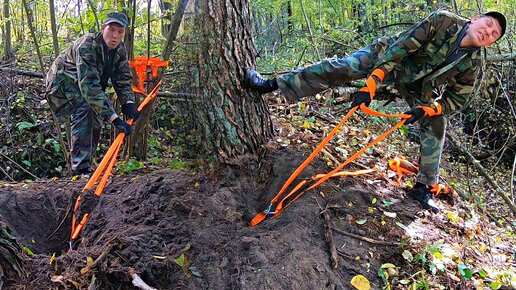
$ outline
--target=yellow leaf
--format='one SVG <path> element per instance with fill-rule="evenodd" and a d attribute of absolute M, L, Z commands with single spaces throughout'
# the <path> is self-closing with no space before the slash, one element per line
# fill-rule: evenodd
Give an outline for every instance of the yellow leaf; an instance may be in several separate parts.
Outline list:
<path fill-rule="evenodd" d="M 194 185 L 194 187 L 198 188 L 199 186 L 200 188 L 200 183 L 198 182 L 197 181 Z"/>
<path fill-rule="evenodd" d="M 90 270 L 90 267 L 87 266 L 83 268 L 80 270 L 81 275 L 82 274 L 83 275 L 87 274 Z"/>
<path fill-rule="evenodd" d="M 381 265 L 381 268 L 384 269 L 392 268 L 396 268 L 396 266 L 394 264 L 390 263 L 385 263 Z"/>
<path fill-rule="evenodd" d="M 385 226 L 386 223 L 385 220 L 382 219 L 381 224 L 383 226 Z"/>
<path fill-rule="evenodd" d="M 361 290 L 367 290 L 371 289 L 370 283 L 367 278 L 360 274 L 355 276 L 351 279 L 351 285 L 355 287 L 356 289 Z"/>
<path fill-rule="evenodd" d="M 56 259 L 56 255 L 57 254 L 53 253 L 49 260 L 49 265 L 53 265 L 52 264 L 55 260 Z"/>
<path fill-rule="evenodd" d="M 377 200 L 378 199 L 374 198 L 372 200 L 372 204 L 376 204 Z"/>
<path fill-rule="evenodd" d="M 78 289 L 80 289 L 82 285 L 81 284 L 81 283 L 74 281 L 70 279 L 67 279 L 67 281 L 71 283 Z"/>
<path fill-rule="evenodd" d="M 304 121 L 303 126 L 305 129 L 309 129 L 310 127 L 310 123 L 308 121 Z"/>
<path fill-rule="evenodd" d="M 455 223 L 457 223 L 459 220 L 459 216 L 457 212 L 451 211 L 452 212 L 448 212 L 447 216 L 450 221 L 450 222 Z"/>
<path fill-rule="evenodd" d="M 301 113 L 305 113 L 306 111 L 306 104 L 304 103 L 299 103 L 299 107 L 298 107 Z"/>
<path fill-rule="evenodd" d="M 375 209 L 376 208 L 370 207 L 368 207 L 368 211 L 370 214 L 374 213 Z"/>
<path fill-rule="evenodd" d="M 90 267 L 92 266 L 94 262 L 93 258 L 88 256 L 87 259 L 87 266 Z"/>

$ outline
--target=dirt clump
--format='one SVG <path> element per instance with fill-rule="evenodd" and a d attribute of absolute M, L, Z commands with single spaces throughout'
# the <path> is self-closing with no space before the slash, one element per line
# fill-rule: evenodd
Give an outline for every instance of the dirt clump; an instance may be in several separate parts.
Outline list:
<path fill-rule="evenodd" d="M 4 281 L 4 289 L 61 289 L 86 288 L 93 285 L 98 289 L 133 289 L 131 274 L 136 273 L 149 285 L 158 289 L 350 289 L 349 281 L 357 274 L 362 274 L 371 281 L 373 288 L 380 288 L 381 283 L 375 271 L 383 261 L 398 259 L 403 232 L 390 220 L 381 225 L 371 221 L 360 225 L 359 220 L 377 220 L 370 217 L 382 215 L 384 211 L 397 211 L 401 220 L 410 220 L 418 209 L 414 203 L 395 196 L 380 197 L 394 201 L 393 207 L 370 210 L 372 200 L 377 194 L 370 192 L 365 185 L 349 178 L 333 180 L 314 190 L 308 192 L 277 218 L 267 220 L 254 228 L 247 225 L 252 216 L 264 209 L 292 172 L 306 157 L 296 150 L 280 149 L 259 162 L 249 157 L 212 169 L 207 173 L 192 173 L 184 171 L 165 169 L 144 174 L 116 175 L 101 197 L 74 251 L 67 254 L 70 229 L 70 196 L 81 189 L 87 181 L 50 181 L 27 184 L 5 184 L 0 187 L 0 220 L 8 224 L 21 245 L 31 250 L 34 254 L 25 258 L 23 274 L 18 279 Z M 324 210 L 328 212 L 335 230 L 333 235 L 339 254 L 339 265 L 335 270 L 332 266 L 328 246 L 325 240 L 325 223 L 320 213 Z M 320 161 L 306 169 L 305 177 L 328 171 L 327 166 Z M 356 237 L 371 237 L 370 242 Z"/>

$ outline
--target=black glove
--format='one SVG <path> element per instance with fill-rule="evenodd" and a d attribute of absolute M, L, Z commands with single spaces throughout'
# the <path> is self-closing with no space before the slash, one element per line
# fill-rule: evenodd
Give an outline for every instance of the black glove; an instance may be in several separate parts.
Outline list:
<path fill-rule="evenodd" d="M 128 136 L 132 133 L 132 129 L 130 125 L 124 121 L 119 117 L 117 117 L 117 118 L 113 120 L 112 124 L 121 131 L 125 132 L 126 136 Z"/>
<path fill-rule="evenodd" d="M 418 107 L 404 113 L 405 114 L 411 115 L 411 117 L 405 122 L 405 126 L 406 125 L 414 123 L 419 120 L 423 117 L 425 116 L 425 112 L 422 108 Z"/>
<path fill-rule="evenodd" d="M 352 108 L 358 106 L 362 104 L 366 104 L 364 105 L 368 107 L 371 102 L 371 97 L 369 92 L 359 91 L 360 92 L 356 93 L 353 101 L 351 105 L 349 106 Z"/>
<path fill-rule="evenodd" d="M 125 103 L 122 107 L 121 109 L 124 114 L 127 118 L 131 118 L 136 122 L 140 115 L 136 108 L 136 107 L 135 103 Z"/>

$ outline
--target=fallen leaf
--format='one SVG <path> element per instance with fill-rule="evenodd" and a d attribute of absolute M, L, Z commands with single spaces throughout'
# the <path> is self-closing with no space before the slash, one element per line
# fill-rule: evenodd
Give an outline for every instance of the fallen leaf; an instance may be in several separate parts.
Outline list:
<path fill-rule="evenodd" d="M 396 218 L 397 214 L 393 212 L 389 212 L 385 211 L 383 212 L 385 216 L 392 218 Z"/>
<path fill-rule="evenodd" d="M 51 281 L 54 282 L 61 282 L 59 283 L 63 282 L 64 276 L 62 275 L 54 275 L 51 277 Z"/>
<path fill-rule="evenodd" d="M 362 225 L 366 223 L 367 221 L 367 219 L 359 219 L 361 220 L 357 220 L 356 223 L 360 225 Z"/>
<path fill-rule="evenodd" d="M 367 290 L 371 289 L 370 283 L 367 278 L 360 274 L 355 276 L 351 279 L 351 285 L 355 287 L 356 289 L 361 290 Z"/>
<path fill-rule="evenodd" d="M 53 253 L 49 260 L 49 265 L 53 265 L 51 264 L 55 261 L 56 257 L 56 253 Z"/>
<path fill-rule="evenodd" d="M 390 263 L 385 263 L 383 264 L 382 264 L 380 268 L 385 269 L 392 268 L 396 268 L 396 266 L 394 264 Z"/>
<path fill-rule="evenodd" d="M 406 260 L 409 262 L 412 262 L 414 258 L 413 257 L 413 256 L 410 251 L 406 250 L 404 250 L 402 254 L 402 255 L 405 259 Z"/>
<path fill-rule="evenodd" d="M 92 266 L 94 262 L 93 258 L 88 256 L 86 259 L 87 261 L 87 266 L 90 267 Z"/>
<path fill-rule="evenodd" d="M 174 259 L 174 262 L 181 267 L 184 267 L 186 259 L 184 254 L 181 254 L 178 258 Z"/>

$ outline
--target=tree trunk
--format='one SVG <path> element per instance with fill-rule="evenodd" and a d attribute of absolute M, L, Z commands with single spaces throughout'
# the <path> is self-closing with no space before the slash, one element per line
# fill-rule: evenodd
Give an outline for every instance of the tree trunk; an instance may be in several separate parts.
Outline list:
<path fill-rule="evenodd" d="M 32 12 L 29 6 L 28 5 L 26 0 L 22 0 L 25 11 L 27 15 L 27 20 L 30 32 L 33 39 L 34 46 L 37 54 L 41 69 L 41 73 L 45 73 L 45 69 L 42 57 L 37 39 L 34 26 L 33 25 L 33 17 Z"/>
<path fill-rule="evenodd" d="M 204 152 L 216 154 L 221 161 L 247 153 L 258 153 L 259 148 L 272 136 L 272 125 L 269 112 L 263 99 L 257 95 L 245 89 L 242 81 L 246 68 L 254 67 L 256 51 L 251 34 L 251 26 L 248 0 L 205 0 L 200 2 L 200 12 L 197 16 L 196 23 L 199 34 L 198 76 L 199 76 L 198 102 L 195 102 L 195 121 L 201 138 Z"/>
<path fill-rule="evenodd" d="M 185 10 L 189 0 L 181 0 L 174 15 L 172 23 L 169 25 L 168 29 L 167 40 L 166 44 L 163 49 L 162 54 L 162 60 L 168 60 L 170 56 L 172 49 L 173 42 L 176 40 L 180 25 L 184 15 Z"/>
<path fill-rule="evenodd" d="M 9 0 L 4 0 L 4 6 L 3 4 L 4 14 L 5 23 L 4 44 L 4 52 L 5 58 L 6 60 L 11 58 L 12 57 L 12 53 L 11 32 L 11 24 L 9 12 Z"/>
<path fill-rule="evenodd" d="M 55 13 L 55 9 L 54 0 L 49 0 L 49 6 L 51 22 L 51 26 L 53 45 L 54 53 L 54 57 L 57 57 L 60 51 L 59 48 L 59 44 L 57 34 L 57 29 Z"/>

